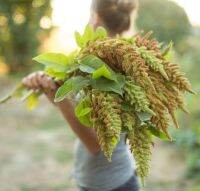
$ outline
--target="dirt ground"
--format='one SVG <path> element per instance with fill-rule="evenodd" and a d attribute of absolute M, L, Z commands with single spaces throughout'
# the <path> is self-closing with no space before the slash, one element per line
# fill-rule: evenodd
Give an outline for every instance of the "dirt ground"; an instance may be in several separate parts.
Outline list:
<path fill-rule="evenodd" d="M 72 175 L 73 165 L 73 146 L 75 141 L 75 137 L 68 126 L 64 121 L 58 111 L 43 97 L 41 97 L 40 105 L 35 111 L 28 111 L 22 103 L 18 101 L 10 101 L 9 103 L 0 106 L 0 191 L 77 191 Z M 151 174 L 149 178 L 143 191 L 186 191 L 190 184 L 184 180 L 185 163 L 183 154 L 174 147 L 172 143 L 166 143 L 156 142 L 153 154 Z M 12 87 L 13 83 L 3 80 L 0 83 L 1 89 L 0 96 L 5 95 Z"/>

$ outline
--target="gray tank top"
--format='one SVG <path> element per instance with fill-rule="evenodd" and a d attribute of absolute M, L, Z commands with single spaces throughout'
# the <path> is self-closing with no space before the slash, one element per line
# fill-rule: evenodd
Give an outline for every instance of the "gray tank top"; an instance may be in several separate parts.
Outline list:
<path fill-rule="evenodd" d="M 80 140 L 77 141 L 75 152 L 75 160 L 74 175 L 78 186 L 89 189 L 87 191 L 108 191 L 116 188 L 124 184 L 130 179 L 134 172 L 135 166 L 133 158 L 129 150 L 127 145 L 125 143 L 125 134 L 122 134 L 119 142 L 113 153 L 112 158 L 112 162 L 108 162 L 107 160 L 101 151 L 96 155 L 90 154 L 88 150 Z"/>

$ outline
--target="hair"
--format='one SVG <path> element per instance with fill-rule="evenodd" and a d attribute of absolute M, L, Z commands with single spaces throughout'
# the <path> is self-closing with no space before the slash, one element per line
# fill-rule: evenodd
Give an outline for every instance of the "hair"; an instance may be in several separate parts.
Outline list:
<path fill-rule="evenodd" d="M 138 5 L 138 0 L 93 0 L 92 3 L 92 10 L 97 13 L 97 14 L 101 19 L 102 20 L 104 25 L 111 33 L 116 34 L 120 34 L 124 31 L 128 30 L 131 24 L 131 15 L 132 11 L 137 9 Z"/>

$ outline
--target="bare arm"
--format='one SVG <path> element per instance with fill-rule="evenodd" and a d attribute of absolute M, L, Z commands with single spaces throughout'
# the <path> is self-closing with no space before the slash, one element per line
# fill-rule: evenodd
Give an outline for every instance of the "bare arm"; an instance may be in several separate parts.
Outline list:
<path fill-rule="evenodd" d="M 61 102 L 55 104 L 60 111 L 65 119 L 69 124 L 71 128 L 74 132 L 77 135 L 87 148 L 92 154 L 97 154 L 100 149 L 97 138 L 96 134 L 93 129 L 91 129 L 82 125 L 75 116 L 73 103 L 70 100 L 66 99 Z M 43 90 L 46 95 L 53 104 L 53 102 L 54 96 L 57 89 L 57 87 L 53 80 L 42 72 L 38 72 L 31 74 L 23 79 L 23 84 L 27 86 L 28 88 L 38 90 L 36 89 L 40 89 Z"/>

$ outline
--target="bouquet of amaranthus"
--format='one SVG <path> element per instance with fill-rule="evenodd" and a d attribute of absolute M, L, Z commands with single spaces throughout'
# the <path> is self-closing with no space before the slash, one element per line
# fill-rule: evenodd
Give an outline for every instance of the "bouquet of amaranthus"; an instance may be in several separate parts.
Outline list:
<path fill-rule="evenodd" d="M 153 144 L 152 135 L 156 136 L 162 139 L 167 139 L 171 140 L 168 130 L 170 115 L 176 127 L 178 127 L 178 123 L 175 118 L 174 111 L 179 108 L 187 113 L 182 96 L 184 92 L 193 92 L 190 84 L 181 72 L 178 65 L 167 60 L 167 56 L 170 48 L 170 45 L 163 50 L 159 43 L 154 39 L 150 39 L 150 32 L 144 36 L 136 35 L 131 38 L 109 38 L 104 28 L 98 28 L 94 31 L 92 27 L 87 26 L 82 36 L 75 31 L 75 38 L 79 48 L 68 55 L 53 53 L 48 53 L 42 54 L 32 59 L 44 65 L 44 71 L 56 81 L 62 81 L 62 85 L 58 88 L 54 101 L 59 102 L 71 95 L 79 94 L 80 99 L 75 109 L 75 113 L 80 122 L 84 125 L 94 129 L 96 131 L 101 148 L 107 159 L 111 161 L 113 151 L 120 139 L 121 132 L 126 132 L 128 142 L 136 161 L 138 175 L 143 179 L 149 174 L 149 164 L 151 156 L 151 149 Z M 42 93 L 28 90 L 22 85 L 19 85 L 12 93 L 2 100 L 2 103 L 12 97 L 20 97 L 27 102 L 31 109 L 37 104 L 37 97 Z"/>

